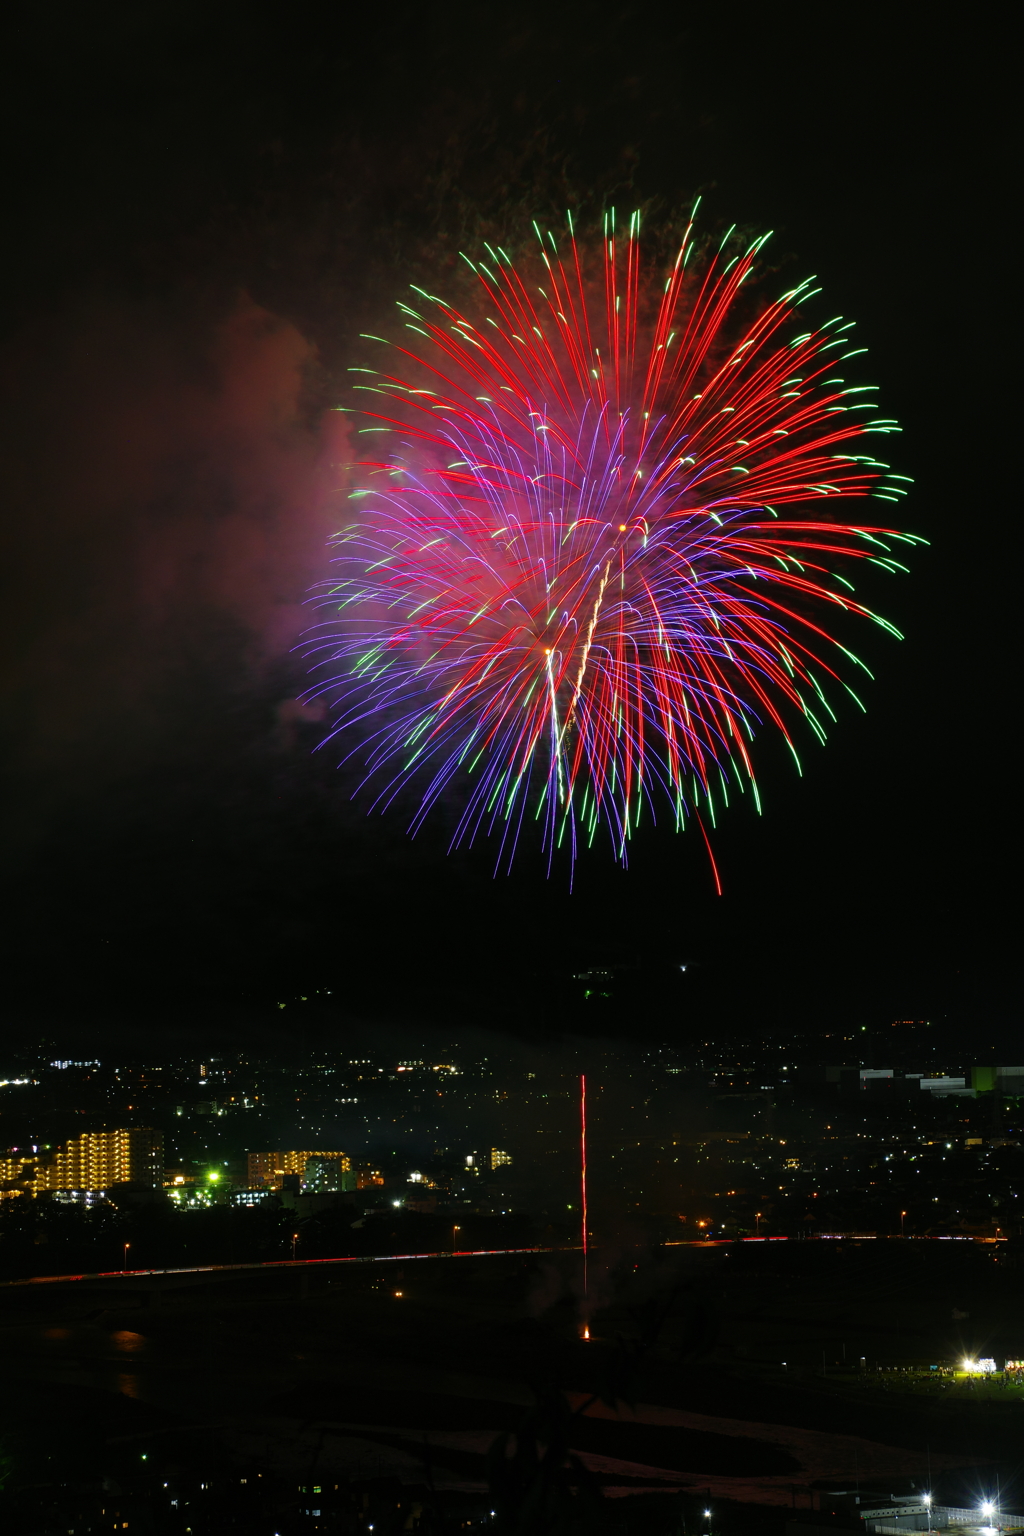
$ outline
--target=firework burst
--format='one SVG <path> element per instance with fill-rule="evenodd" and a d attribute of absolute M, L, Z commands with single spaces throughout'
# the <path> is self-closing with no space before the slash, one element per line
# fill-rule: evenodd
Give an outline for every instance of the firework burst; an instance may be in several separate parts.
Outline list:
<path fill-rule="evenodd" d="M 822 740 L 832 711 L 825 694 L 862 663 L 822 626 L 829 609 L 894 628 L 856 600 L 850 580 L 834 568 L 861 559 L 893 571 L 892 544 L 917 542 L 890 529 L 845 523 L 832 504 L 871 495 L 895 502 L 906 484 L 865 448 L 870 436 L 899 430 L 877 412 L 870 388 L 847 385 L 839 367 L 859 352 L 842 317 L 801 330 L 800 305 L 815 292 L 810 279 L 773 302 L 757 302 L 749 284 L 766 236 L 737 251 L 729 235 L 711 255 L 696 251 L 692 219 L 671 266 L 652 284 L 642 270 L 637 214 L 621 237 L 610 214 L 599 246 L 539 231 L 537 256 L 517 265 L 499 248 L 473 267 L 475 297 L 468 314 L 418 289 L 416 305 L 401 305 L 410 341 L 391 343 L 394 370 L 361 373 L 370 396 L 360 429 L 379 454 L 362 462 L 350 521 L 334 539 L 337 574 L 316 596 L 332 612 L 311 646 L 334 712 L 331 738 L 354 735 L 382 809 L 411 784 L 418 794 L 414 831 L 442 796 L 459 807 L 453 846 L 484 832 L 500 836 L 499 867 L 510 865 L 527 819 L 536 822 L 549 858 L 561 846 L 573 857 L 604 828 L 622 862 L 640 817 L 667 814 L 676 828 L 714 814 L 733 784 L 758 796 L 750 747 L 760 727 L 777 729 L 797 757 L 791 726 L 800 719 Z"/>

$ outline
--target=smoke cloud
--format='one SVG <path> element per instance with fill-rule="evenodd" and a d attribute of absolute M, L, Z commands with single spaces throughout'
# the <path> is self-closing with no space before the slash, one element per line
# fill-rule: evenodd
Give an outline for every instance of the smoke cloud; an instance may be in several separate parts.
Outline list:
<path fill-rule="evenodd" d="M 333 524 L 332 493 L 345 452 L 344 417 L 321 409 L 322 375 L 315 347 L 295 326 L 241 295 L 228 305 L 100 299 L 10 338 L 0 356 L 7 443 L 0 474 L 6 508 L 5 699 L 9 759 L 31 802 L 90 789 L 161 760 L 188 758 L 223 717 L 285 680 L 299 684 L 302 668 L 289 653 L 312 616 L 303 605 L 308 588 L 326 572 L 325 542 Z"/>

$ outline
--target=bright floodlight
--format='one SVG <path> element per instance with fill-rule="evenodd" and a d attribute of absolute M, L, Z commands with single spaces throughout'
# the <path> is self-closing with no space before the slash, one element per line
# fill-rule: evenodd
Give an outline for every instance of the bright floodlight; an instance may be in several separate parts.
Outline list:
<path fill-rule="evenodd" d="M 994 1504 L 990 1501 L 987 1500 L 982 1503 L 981 1509 L 983 1514 L 990 1515 L 994 1509 Z"/>
<path fill-rule="evenodd" d="M 930 1506 L 932 1501 L 932 1497 L 930 1493 L 923 1494 L 923 1502 L 926 1506 Z"/>

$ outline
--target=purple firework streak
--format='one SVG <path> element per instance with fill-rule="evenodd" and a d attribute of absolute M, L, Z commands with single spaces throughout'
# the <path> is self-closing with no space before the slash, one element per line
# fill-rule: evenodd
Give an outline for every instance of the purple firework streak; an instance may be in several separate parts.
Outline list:
<path fill-rule="evenodd" d="M 394 370 L 358 370 L 370 396 L 360 429 L 379 454 L 360 463 L 350 519 L 334 539 L 336 574 L 315 597 L 330 613 L 310 645 L 323 677 L 312 692 L 333 707 L 330 739 L 353 737 L 381 809 L 415 786 L 414 831 L 443 796 L 459 807 L 453 847 L 484 833 L 499 835 L 498 867 L 509 867 L 528 821 L 536 823 L 549 860 L 560 846 L 573 858 L 604 827 L 621 862 L 641 815 L 712 823 L 732 784 L 758 795 L 750 747 L 760 726 L 779 730 L 800 766 L 789 722 L 801 719 L 822 741 L 831 711 L 825 688 L 853 691 L 837 669 L 867 668 L 823 626 L 830 609 L 897 630 L 854 598 L 851 581 L 834 568 L 862 560 L 895 572 L 892 544 L 921 542 L 893 529 L 842 522 L 832 504 L 871 496 L 895 503 L 907 484 L 866 449 L 869 438 L 899 430 L 877 412 L 870 386 L 849 386 L 837 370 L 859 352 L 842 317 L 802 330 L 800 305 L 816 291 L 808 280 L 771 302 L 756 302 L 749 284 L 766 235 L 736 253 L 730 234 L 710 256 L 698 253 L 691 219 L 670 268 L 649 279 L 642 269 L 638 214 L 620 238 L 610 213 L 600 242 L 541 233 L 537 254 L 516 265 L 500 248 L 474 264 L 476 300 L 467 314 L 417 288 L 416 306 L 401 304 L 408 340 L 390 346 Z"/>

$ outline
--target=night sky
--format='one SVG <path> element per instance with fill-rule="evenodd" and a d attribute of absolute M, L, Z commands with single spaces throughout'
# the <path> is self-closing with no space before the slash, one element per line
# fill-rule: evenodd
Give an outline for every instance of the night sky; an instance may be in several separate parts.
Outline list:
<path fill-rule="evenodd" d="M 439 1027 L 499 1026 L 532 1038 L 568 1027 L 680 1039 L 706 1029 L 943 1016 L 955 1031 L 1014 1039 L 1017 868 L 1011 667 L 1018 508 L 1000 362 L 1014 317 L 1003 37 L 985 29 L 985 6 L 954 26 L 919 8 L 731 11 L 710 7 L 175 5 L 5 8 L 2 428 L 5 823 L 9 865 L 3 977 L 10 1023 L 30 1029 L 272 1018 L 278 1001 L 321 991 L 349 1018 Z M 876 673 L 865 716 L 846 708 L 825 749 L 807 743 L 802 781 L 772 742 L 761 743 L 762 819 L 747 804 L 723 817 L 715 844 L 726 893 L 717 898 L 697 832 L 641 831 L 622 872 L 604 849 L 580 862 L 574 892 L 526 856 L 511 878 L 493 879 L 493 845 L 447 857 L 444 817 L 413 844 L 398 817 L 366 819 L 302 708 L 304 595 L 325 572 L 345 438 L 337 413 L 361 331 L 384 328 L 410 279 L 441 290 L 460 246 L 609 202 L 670 219 L 702 191 L 708 224 L 772 228 L 781 277 L 820 276 L 829 313 L 855 318 L 882 406 L 905 430 L 885 443 L 896 469 L 917 479 L 901 525 L 930 539 L 908 578 L 880 578 L 868 596 L 908 637 L 861 632 L 857 647 Z M 593 964 L 620 966 L 617 996 L 588 1014 L 571 974 Z"/>

